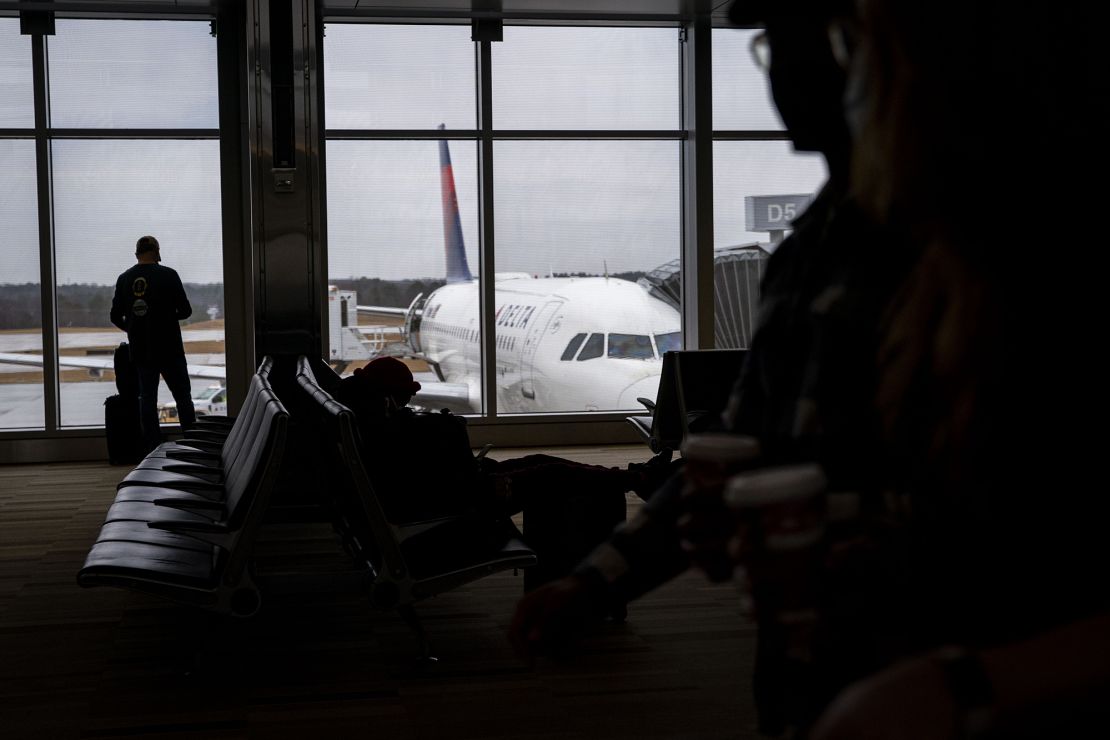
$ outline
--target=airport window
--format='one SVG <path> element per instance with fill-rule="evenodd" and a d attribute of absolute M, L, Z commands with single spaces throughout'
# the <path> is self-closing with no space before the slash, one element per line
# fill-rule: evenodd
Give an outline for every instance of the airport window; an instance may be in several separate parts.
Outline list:
<path fill-rule="evenodd" d="M 573 359 L 579 348 L 582 344 L 586 337 L 586 333 L 580 333 L 573 336 L 568 343 L 561 357 L 561 361 L 568 361 Z"/>
<path fill-rule="evenodd" d="M 492 45 L 493 116 L 498 129 L 563 130 L 673 130 L 679 127 L 679 35 L 674 28 L 645 28 L 505 26 L 503 41 Z"/>
<path fill-rule="evenodd" d="M 0 102 L 0 128 L 32 128 L 34 124 L 34 102 L 32 80 L 32 57 L 30 37 L 20 35 L 19 22 L 18 18 L 0 18 Z"/>
<path fill-rule="evenodd" d="M 5 311 L 1 320 L 20 324 L 2 332 L 0 346 L 12 349 L 33 366 L 11 373 L 12 363 L 0 365 L 0 385 L 16 395 L 15 404 L 1 403 L 0 428 L 100 427 L 104 422 L 104 398 L 116 392 L 111 370 L 113 349 L 126 338 L 107 318 L 116 276 L 132 264 L 137 237 L 150 233 L 159 239 L 166 264 L 179 270 L 195 312 L 183 330 L 190 364 L 223 365 L 223 274 L 215 40 L 209 22 L 56 18 L 55 34 L 32 38 L 18 34 L 18 19 L 0 19 L 0 128 L 30 127 L 20 138 L 0 139 L 6 168 L 0 177 L 1 207 L 6 234 L 0 293 L 4 305 L 18 299 L 22 311 Z M 35 124 L 32 66 L 36 47 L 42 50 L 45 118 Z M 39 257 L 45 251 L 53 257 L 52 284 L 40 285 Z M 52 359 L 58 364 L 58 383 L 44 382 L 41 367 Z M 39 316 L 44 295 L 54 297 L 52 325 Z M 38 219 L 49 219 L 52 230 L 40 232 Z M 45 197 L 51 212 L 38 212 L 36 206 Z M 163 385 L 159 400 L 164 404 L 171 398 Z M 19 378 L 21 388 L 10 389 L 8 381 Z M 163 408 L 162 419 L 176 420 Z M 37 144 L 47 156 L 36 156 Z"/>
<path fill-rule="evenodd" d="M 749 348 L 756 325 L 760 283 L 769 256 L 792 227 L 792 221 L 803 211 L 827 176 L 823 159 L 816 154 L 794 151 L 770 95 L 766 74 L 753 60 L 750 45 L 756 29 L 716 29 L 713 33 L 713 210 L 715 346 L 722 348 Z M 673 278 L 661 281 L 663 290 L 672 289 Z"/>
<path fill-rule="evenodd" d="M 3 247 L 0 251 L 0 356 L 9 355 L 14 362 L 0 361 L 0 429 L 42 429 L 45 417 L 43 374 L 41 366 L 23 363 L 19 355 L 28 354 L 42 357 L 40 273 L 36 192 L 35 143 L 28 139 L 0 140 L 0 158 L 5 166 L 0 169 L 0 221 L 4 228 Z M 0 28 L 9 25 L 0 19 Z"/>
<path fill-rule="evenodd" d="M 714 30 L 712 42 L 712 75 L 713 126 L 715 130 L 757 131 L 762 130 L 783 130 L 783 124 L 771 98 L 765 72 L 755 63 L 751 50 L 753 36 L 761 32 L 757 29 L 742 29 L 720 28 Z"/>
<path fill-rule="evenodd" d="M 636 280 L 678 256 L 681 242 L 680 143 L 675 141 L 556 140 L 496 141 L 494 151 L 497 271 L 538 275 L 567 301 L 557 306 L 552 301 L 536 310 L 525 336 L 535 336 L 535 352 L 526 344 L 522 359 L 523 373 L 557 360 L 559 349 L 584 326 L 610 316 L 635 316 L 645 335 L 679 330 L 679 311 L 651 296 Z M 533 411 L 585 411 L 584 397 L 574 389 L 589 385 L 590 381 L 574 379 L 577 367 L 565 367 L 550 383 L 566 390 L 544 396 L 536 390 L 540 408 L 527 395 L 506 393 L 499 410 L 509 413 Z M 600 392 L 588 400 L 600 410 L 619 410 L 619 391 L 631 384 L 632 379 L 609 398 Z M 522 290 L 538 282 L 521 277 Z M 628 370 L 613 368 L 613 378 Z M 515 281 L 504 281 L 499 284 L 510 288 Z"/>
<path fill-rule="evenodd" d="M 678 309 L 656 298 L 637 282 L 653 270 L 678 258 L 682 246 L 680 34 L 676 28 L 505 26 L 503 41 L 492 44 L 494 225 L 497 273 L 519 276 L 498 285 L 541 293 L 524 317 L 511 319 L 510 326 L 526 326 L 517 338 L 519 357 L 499 356 L 497 362 L 520 367 L 521 383 L 499 395 L 498 413 L 617 411 L 628 405 L 621 392 L 638 379 L 621 375 L 634 370 L 621 366 L 607 367 L 605 381 L 596 380 L 596 369 L 560 363 L 572 338 L 605 322 L 634 317 L 643 336 L 680 330 Z M 578 360 L 605 358 L 603 331 L 586 341 Z M 529 130 L 528 138 L 513 137 L 517 130 Z"/>
<path fill-rule="evenodd" d="M 331 23 L 326 26 L 324 67 L 326 88 L 325 117 L 329 130 L 386 129 L 433 130 L 442 123 L 446 129 L 474 129 L 476 89 L 474 73 L 474 44 L 470 41 L 470 25 L 376 25 Z"/>
<path fill-rule="evenodd" d="M 470 26 L 328 23 L 324 39 L 329 281 L 343 289 L 357 290 L 362 333 L 368 324 L 392 326 L 413 370 L 430 391 L 440 382 L 467 386 L 471 405 L 456 410 L 490 414 L 491 401 L 482 402 L 482 346 L 476 325 L 482 277 L 497 281 L 492 363 L 497 375 L 496 414 L 617 410 L 619 392 L 584 397 L 580 389 L 598 386 L 571 367 L 554 368 L 566 347 L 586 321 L 637 312 L 652 303 L 642 335 L 678 332 L 678 310 L 650 296 L 636 281 L 657 266 L 677 258 L 681 245 L 680 35 L 677 28 L 636 28 L 505 26 L 504 40 L 491 45 L 492 141 L 493 269 L 481 260 L 478 228 L 480 124 L 476 117 L 478 45 L 470 40 Z M 347 373 L 374 355 L 336 357 L 332 336 L 333 359 Z M 409 307 L 420 318 L 408 336 L 399 314 Z M 604 359 L 604 334 L 598 332 L 596 356 Z M 533 133 L 523 140 L 514 134 L 522 129 Z"/>
<path fill-rule="evenodd" d="M 590 360 L 602 357 L 604 353 L 604 334 L 595 333 L 590 335 L 583 348 L 577 358 L 578 361 L 583 361 Z"/>
<path fill-rule="evenodd" d="M 608 357 L 612 358 L 633 359 L 651 359 L 655 357 L 650 337 L 646 335 L 635 335 L 611 333 L 608 337 Z"/>
<path fill-rule="evenodd" d="M 49 37 L 50 105 L 51 125 L 58 128 L 209 129 L 218 127 L 215 40 L 207 22 L 155 21 L 57 20 L 56 35 Z"/>
<path fill-rule="evenodd" d="M 57 317 L 63 354 L 68 354 L 67 344 L 73 342 L 73 352 L 111 360 L 111 349 L 126 337 L 107 320 L 116 276 L 134 262 L 134 244 L 138 237 L 150 233 L 158 238 L 164 263 L 178 271 L 194 312 L 181 326 L 190 364 L 223 364 L 223 293 L 218 140 L 172 141 L 114 139 L 55 141 L 52 146 L 57 287 Z M 61 425 L 87 426 L 103 424 L 102 398 L 114 392 L 111 379 L 85 370 L 61 368 Z M 173 399 L 164 383 L 159 384 L 159 402 L 166 405 Z"/>

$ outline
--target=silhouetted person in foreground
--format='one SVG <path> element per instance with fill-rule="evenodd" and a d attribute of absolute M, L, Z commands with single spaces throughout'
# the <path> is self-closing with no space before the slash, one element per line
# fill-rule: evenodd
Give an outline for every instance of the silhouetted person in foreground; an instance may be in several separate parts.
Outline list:
<path fill-rule="evenodd" d="M 774 100 L 797 151 L 819 151 L 828 162 L 829 180 L 772 256 L 761 288 L 760 321 L 745 367 L 725 413 L 725 429 L 759 440 L 761 466 L 816 461 L 825 468 L 831 491 L 851 491 L 874 499 L 878 486 L 879 419 L 874 410 L 876 336 L 882 311 L 913 260 L 912 253 L 888 248 L 893 236 L 876 228 L 853 202 L 849 183 L 850 137 L 842 106 L 846 76 L 829 43 L 828 26 L 834 18 L 852 15 L 851 4 L 796 0 L 789 2 L 737 2 L 730 11 L 737 25 L 764 24 L 766 31 L 753 45 L 766 65 Z M 609 602 L 631 600 L 689 568 L 693 559 L 715 579 L 729 578 L 734 564 L 724 548 L 736 525 L 720 498 L 699 501 L 703 516 L 691 520 L 682 491 L 687 483 L 680 477 L 668 482 L 630 522 L 582 564 L 577 573 L 525 598 L 518 607 L 510 637 L 524 653 L 549 650 L 604 610 Z M 815 677 L 811 666 L 793 665 L 785 654 L 784 636 L 776 624 L 760 624 L 754 689 L 761 731 L 771 736 L 812 721 L 831 688 L 874 668 L 875 657 L 865 649 L 827 676 Z"/>
<path fill-rule="evenodd" d="M 113 324 L 127 333 L 131 359 L 137 371 L 140 400 L 140 420 L 145 446 L 149 449 L 156 447 L 161 441 L 157 403 L 158 377 L 164 378 L 176 402 L 181 427 L 185 430 L 195 424 L 195 414 L 179 321 L 190 317 L 192 310 L 177 271 L 161 265 L 160 245 L 154 236 L 143 236 L 136 243 L 137 264 L 117 277 L 110 315 Z"/>
<path fill-rule="evenodd" d="M 853 685 L 837 697 L 812 732 L 812 740 L 984 737 L 991 738 L 1059 738 L 1105 734 L 1110 713 L 1110 594 L 1104 574 L 1110 548 L 1106 532 L 1106 378 L 1098 337 L 1105 334 L 1105 273 L 1089 263 L 1106 237 L 1101 219 L 1081 219 L 1059 241 L 1066 253 L 1047 254 L 1039 216 L 1065 211 L 1073 200 L 1072 186 L 1084 181 L 1088 203 L 1107 203 L 1106 178 L 1088 179 L 1107 147 L 1106 74 L 1109 59 L 1096 4 L 1068 1 L 1038 6 L 969 0 L 863 0 L 860 24 L 841 30 L 859 45 L 851 56 L 850 117 L 857 125 L 854 174 L 865 204 L 876 217 L 916 235 L 921 256 L 903 284 L 882 328 L 878 401 L 889 471 L 886 487 L 890 526 L 878 552 L 895 576 L 883 598 L 893 660 L 890 666 Z"/>
<path fill-rule="evenodd" d="M 388 516 L 394 521 L 411 521 L 475 511 L 506 517 L 527 509 L 536 499 L 555 500 L 574 494 L 622 496 L 627 490 L 645 493 L 653 490 L 669 471 L 661 464 L 635 465 L 622 469 L 581 463 L 541 453 L 502 461 L 474 457 L 463 417 L 442 413 L 417 413 L 407 405 L 421 387 L 405 364 L 391 356 L 375 359 L 341 381 L 335 397 L 355 413 L 367 460 L 372 462 L 368 472 L 378 489 Z"/>

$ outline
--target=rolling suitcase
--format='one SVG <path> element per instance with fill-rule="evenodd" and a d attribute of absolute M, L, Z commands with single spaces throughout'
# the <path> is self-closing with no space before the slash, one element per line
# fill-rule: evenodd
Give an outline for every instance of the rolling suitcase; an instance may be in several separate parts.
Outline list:
<path fill-rule="evenodd" d="M 113 355 L 115 380 L 118 393 L 105 399 L 105 431 L 108 449 L 109 462 L 114 465 L 127 464 L 134 464 L 140 461 L 144 454 L 139 411 L 138 382 L 137 374 L 131 360 L 127 342 L 122 342 L 116 349 Z"/>
<path fill-rule="evenodd" d="M 142 439 L 139 418 L 139 406 L 137 397 L 128 398 L 117 394 L 105 398 L 105 429 L 109 462 L 114 465 L 135 464 L 143 458 Z"/>

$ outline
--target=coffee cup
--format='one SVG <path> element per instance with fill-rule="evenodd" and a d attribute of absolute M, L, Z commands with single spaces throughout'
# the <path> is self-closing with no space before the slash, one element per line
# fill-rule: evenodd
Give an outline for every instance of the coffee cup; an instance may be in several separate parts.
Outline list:
<path fill-rule="evenodd" d="M 732 476 L 725 487 L 724 499 L 727 506 L 753 525 L 753 545 L 775 553 L 808 548 L 820 541 L 824 531 L 824 498 L 827 482 L 820 465 L 811 463 L 767 468 Z"/>
<path fill-rule="evenodd" d="M 814 581 L 817 575 L 821 544 L 825 530 L 825 497 L 827 481 L 820 465 L 800 464 L 763 469 L 734 475 L 726 484 L 723 496 L 726 505 L 740 523 L 735 549 L 744 567 L 760 618 L 772 618 L 781 623 L 800 623 L 811 619 L 816 590 Z"/>

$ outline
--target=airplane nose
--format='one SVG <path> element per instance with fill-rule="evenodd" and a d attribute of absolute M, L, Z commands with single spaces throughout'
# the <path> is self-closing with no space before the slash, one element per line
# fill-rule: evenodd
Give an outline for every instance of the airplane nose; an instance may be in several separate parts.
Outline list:
<path fill-rule="evenodd" d="M 659 375 L 652 375 L 639 380 L 629 386 L 621 392 L 618 400 L 620 409 L 632 409 L 643 410 L 643 405 L 635 399 L 642 397 L 655 401 L 658 389 L 659 381 Z"/>

